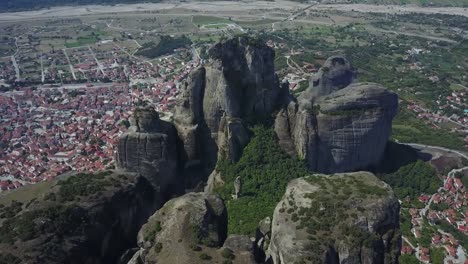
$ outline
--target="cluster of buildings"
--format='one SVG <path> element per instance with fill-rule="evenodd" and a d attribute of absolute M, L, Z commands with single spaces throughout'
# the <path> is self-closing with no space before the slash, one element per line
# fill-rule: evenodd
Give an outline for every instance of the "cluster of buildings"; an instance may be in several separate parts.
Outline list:
<path fill-rule="evenodd" d="M 468 104 L 466 103 L 468 99 L 468 88 L 464 91 L 450 93 L 452 94 L 444 97 L 441 94 L 436 101 L 437 107 L 437 111 L 432 111 L 423 107 L 416 102 L 410 100 L 407 108 L 416 114 L 417 118 L 427 121 L 436 128 L 440 128 L 442 123 L 446 123 L 451 124 L 452 129 L 457 132 L 464 133 L 465 135 L 465 142 L 468 142 Z"/>
<path fill-rule="evenodd" d="M 151 67 L 156 70 L 142 77 L 141 81 L 133 85 L 126 83 L 91 83 L 56 86 L 52 85 L 44 85 L 37 88 L 23 88 L 18 91 L 2 93 L 0 97 L 0 190 L 14 189 L 26 184 L 49 180 L 68 171 L 99 171 L 113 166 L 114 148 L 121 134 L 126 131 L 128 123 L 124 122 L 131 114 L 135 106 L 143 104 L 152 105 L 160 112 L 170 111 L 174 104 L 180 88 L 191 70 L 199 65 L 199 60 L 180 62 L 181 68 L 170 68 L 175 64 L 170 57 L 166 57 L 156 66 Z"/>
<path fill-rule="evenodd" d="M 8 93 L 0 96 L 0 116 L 2 127 L 0 134 L 0 142 L 2 150 L 0 157 L 0 176 L 2 180 L 7 181 L 14 185 L 18 178 L 26 183 L 33 183 L 51 179 L 70 170 L 85 171 L 95 171 L 102 170 L 111 165 L 113 154 L 113 146 L 126 128 L 117 125 L 121 120 L 126 120 L 131 113 L 132 105 L 128 100 L 130 96 L 127 84 L 114 84 L 108 87 L 98 87 L 91 89 L 86 87 L 70 89 L 44 88 L 34 90 L 27 88 L 20 92 Z M 13 186 L 0 183 L 2 190 L 11 189 Z"/>
<path fill-rule="evenodd" d="M 173 74 L 178 70 L 183 70 L 186 62 L 192 59 L 190 49 L 178 49 L 175 55 L 170 55 L 157 60 L 148 60 L 134 55 L 130 44 L 126 42 L 115 43 L 111 40 L 99 42 L 95 44 L 85 45 L 60 49 L 53 49 L 43 52 L 39 52 L 32 48 L 38 46 L 30 43 L 24 40 L 18 42 L 18 53 L 8 58 L 3 58 L 0 62 L 0 79 L 12 84 L 19 81 L 25 85 L 96 82 L 129 82 L 134 83 L 155 77 Z"/>
<path fill-rule="evenodd" d="M 418 259 L 424 263 L 430 263 L 430 248 L 440 248 L 444 249 L 446 263 L 465 263 L 466 255 L 465 249 L 453 235 L 442 230 L 438 227 L 438 223 L 444 220 L 447 224 L 452 225 L 455 231 L 468 235 L 468 212 L 464 211 L 468 203 L 468 194 L 461 179 L 453 176 L 444 176 L 444 183 L 443 187 L 439 188 L 438 192 L 432 195 L 420 195 L 418 201 L 424 204 L 424 208 L 410 208 L 408 211 L 411 217 L 411 231 L 416 241 L 426 235 L 427 228 L 432 226 L 432 230 L 438 230 L 432 236 L 429 248 L 419 245 L 412 245 L 407 242 L 402 245 L 402 254 L 415 254 Z"/>
<path fill-rule="evenodd" d="M 16 76 L 15 73 L 16 75 L 15 67 L 11 59 L 11 57 L 8 57 L 0 59 L 0 81 L 3 80 L 6 82 L 12 82 L 15 80 Z"/>

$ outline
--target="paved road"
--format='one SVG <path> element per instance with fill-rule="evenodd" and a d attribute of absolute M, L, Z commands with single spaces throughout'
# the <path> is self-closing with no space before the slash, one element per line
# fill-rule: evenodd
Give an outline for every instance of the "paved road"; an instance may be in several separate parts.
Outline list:
<path fill-rule="evenodd" d="M 454 150 L 442 147 L 436 146 L 427 145 L 414 143 L 399 143 L 402 144 L 406 145 L 419 149 L 423 149 L 430 148 L 437 149 L 452 153 L 458 154 L 458 155 L 463 157 L 468 160 L 468 155 L 464 152 L 456 150 Z"/>
<path fill-rule="evenodd" d="M 104 77 L 105 75 L 105 73 L 102 65 L 99 61 L 95 55 L 94 51 L 93 51 L 89 45 L 87 46 L 89 51 L 96 63 L 99 69 L 103 75 Z"/>
<path fill-rule="evenodd" d="M 404 143 L 402 144 L 407 145 L 417 149 L 435 149 L 445 151 L 450 153 L 454 153 L 468 160 L 468 156 L 464 153 L 460 151 L 449 149 L 442 147 L 426 145 L 422 144 L 410 143 Z M 448 176 L 444 181 L 443 186 L 446 184 L 449 178 L 453 177 L 456 172 L 459 172 L 468 169 L 468 166 L 465 167 L 451 170 L 448 174 L 447 176 Z M 432 203 L 434 195 L 432 195 L 429 201 L 423 209 L 421 209 L 420 214 L 421 216 L 425 216 Z M 443 187 L 440 187 L 437 193 L 441 191 Z"/>

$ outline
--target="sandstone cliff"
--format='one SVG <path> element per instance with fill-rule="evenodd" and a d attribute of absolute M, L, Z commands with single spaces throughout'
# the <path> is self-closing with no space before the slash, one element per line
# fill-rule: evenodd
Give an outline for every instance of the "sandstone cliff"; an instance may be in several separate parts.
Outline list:
<path fill-rule="evenodd" d="M 120 137 L 117 147 L 116 160 L 117 167 L 126 171 L 138 173 L 147 179 L 153 186 L 159 196 L 156 199 L 160 205 L 174 194 L 179 193 L 184 190 L 184 181 L 178 170 L 177 132 L 171 123 L 161 120 L 157 112 L 152 108 L 136 108 L 130 120 L 131 125 L 128 132 Z"/>
<path fill-rule="evenodd" d="M 309 168 L 313 171 L 328 173 L 350 171 L 367 168 L 377 164 L 381 159 L 391 132 L 391 122 L 398 108 L 398 99 L 396 94 L 377 84 L 371 83 L 352 83 L 355 75 L 347 61 L 340 57 L 331 57 L 326 63 L 312 83 L 311 87 L 296 100 L 292 100 L 276 115 L 275 130 L 280 140 L 280 144 L 287 153 L 294 153 L 306 160 Z"/>
<path fill-rule="evenodd" d="M 117 263 L 122 253 L 128 248 L 136 246 L 136 236 L 139 229 L 155 210 L 153 189 L 150 183 L 144 178 L 132 174 L 117 172 L 106 171 L 94 174 L 79 174 L 62 180 L 51 182 L 45 182 L 23 188 L 2 196 L 0 211 L 0 263 L 61 263 L 81 264 L 86 263 Z"/>
<path fill-rule="evenodd" d="M 212 170 L 216 162 L 218 155 L 235 161 L 239 159 L 243 149 L 250 139 L 245 122 L 258 117 L 270 116 L 277 104 L 279 92 L 279 82 L 274 70 L 274 51 L 264 44 L 247 37 L 237 37 L 215 44 L 209 51 L 209 63 L 191 73 L 184 91 L 178 101 L 174 116 L 175 124 L 185 148 L 187 160 L 199 160 L 202 155 L 208 167 Z"/>
<path fill-rule="evenodd" d="M 140 248 L 128 264 L 147 263 L 172 263 L 176 264 L 195 263 L 236 263 L 243 264 L 254 263 L 252 243 L 248 237 L 242 236 L 233 236 L 227 237 L 227 212 L 222 200 L 215 195 L 208 195 L 201 193 L 189 193 L 185 195 L 171 200 L 155 213 L 141 229 L 138 235 L 138 244 Z"/>
<path fill-rule="evenodd" d="M 378 180 L 372 173 L 362 172 L 328 175 L 315 175 L 291 181 L 282 200 L 275 209 L 272 222 L 271 240 L 269 248 L 270 259 L 274 264 L 299 263 L 344 263 L 348 264 L 359 263 L 397 263 L 399 252 L 401 236 L 399 229 L 399 203 L 389 186 Z"/>

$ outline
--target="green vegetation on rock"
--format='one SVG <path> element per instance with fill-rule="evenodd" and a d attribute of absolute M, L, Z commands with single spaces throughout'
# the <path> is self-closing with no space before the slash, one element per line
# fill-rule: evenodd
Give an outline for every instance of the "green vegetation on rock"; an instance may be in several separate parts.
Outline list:
<path fill-rule="evenodd" d="M 0 243 L 11 243 L 18 239 L 22 241 L 27 241 L 47 233 L 53 233 L 58 236 L 68 235 L 73 234 L 80 228 L 82 224 L 86 222 L 87 217 L 82 208 L 74 206 L 66 206 L 58 205 L 38 210 L 28 211 L 6 220 L 0 228 Z"/>
<path fill-rule="evenodd" d="M 340 176 L 335 175 L 327 176 L 310 176 L 305 179 L 320 189 L 305 196 L 311 200 L 310 208 L 296 207 L 294 197 L 290 196 L 288 200 L 289 205 L 284 205 L 290 208 L 284 211 L 291 215 L 291 221 L 298 223 L 296 227 L 297 230 L 305 229 L 311 244 L 306 249 L 312 251 L 313 261 L 320 262 L 321 251 L 322 253 L 335 243 L 335 239 L 340 240 L 348 245 L 370 247 L 378 238 L 374 235 L 357 227 L 352 225 L 357 219 L 366 209 L 362 207 L 353 205 L 358 201 L 362 204 L 366 204 L 366 201 L 378 199 L 389 195 L 389 190 L 374 183 L 367 182 L 368 177 L 355 174 Z M 333 210 L 326 210 L 326 208 L 333 208 Z"/>
<path fill-rule="evenodd" d="M 74 200 L 78 196 L 86 196 L 97 193 L 97 192 L 104 191 L 106 187 L 114 184 L 105 177 L 113 173 L 109 171 L 104 171 L 96 174 L 90 174 L 80 173 L 76 175 L 70 177 L 65 180 L 59 181 L 58 184 L 60 187 L 58 194 L 63 201 L 70 201 Z M 50 198 L 53 199 L 54 195 L 50 194 Z"/>
<path fill-rule="evenodd" d="M 9 206 L 0 205 L 0 220 L 3 220 L 0 230 L 0 243 L 6 243 L 10 244 L 18 240 L 22 241 L 26 241 L 37 238 L 42 235 L 52 233 L 59 237 L 62 237 L 75 234 L 87 225 L 88 218 L 84 205 L 79 203 L 82 201 L 86 203 L 86 197 L 98 194 L 103 194 L 110 187 L 121 187 L 122 182 L 129 179 L 124 175 L 116 175 L 109 171 L 103 171 L 98 173 L 79 173 L 56 182 L 44 193 L 23 203 L 13 200 Z"/>
<path fill-rule="evenodd" d="M 225 199 L 228 212 L 229 223 L 228 232 L 232 234 L 254 234 L 258 222 L 268 216 L 272 216 L 275 207 L 283 195 L 287 184 L 290 180 L 308 175 L 307 169 L 302 161 L 292 158 L 282 151 L 276 142 L 274 131 L 270 128 L 260 125 L 258 125 L 252 128 L 253 136 L 251 140 L 244 150 L 242 156 L 238 162 L 234 163 L 224 160 L 219 161 L 217 167 L 225 182 L 224 186 L 216 191 Z M 237 176 L 240 176 L 243 182 L 241 197 L 235 201 L 232 197 L 234 193 L 234 187 L 233 182 Z"/>

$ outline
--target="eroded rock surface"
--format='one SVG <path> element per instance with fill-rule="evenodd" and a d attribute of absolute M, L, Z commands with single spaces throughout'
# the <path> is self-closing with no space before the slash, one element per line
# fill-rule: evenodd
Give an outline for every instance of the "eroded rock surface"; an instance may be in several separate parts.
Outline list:
<path fill-rule="evenodd" d="M 348 60 L 343 57 L 339 56 L 334 56 L 329 58 L 328 58 L 317 74 L 317 75 L 311 78 L 309 86 L 311 88 L 307 93 L 311 92 L 314 96 L 318 97 L 326 95 L 339 90 L 349 85 L 356 80 L 356 74 L 355 70 L 351 65 Z"/>
<path fill-rule="evenodd" d="M 390 187 L 376 178 L 373 174 L 366 172 L 356 172 L 347 174 L 317 175 L 296 179 L 289 183 L 285 194 L 282 200 L 275 209 L 272 222 L 271 242 L 269 248 L 270 259 L 274 264 L 297 263 L 344 263 L 348 264 L 361 263 L 397 263 L 401 241 L 401 234 L 399 230 L 399 203 Z"/>
<path fill-rule="evenodd" d="M 189 193 L 185 195 L 171 200 L 155 213 L 142 228 L 138 235 L 138 243 L 140 249 L 129 263 L 221 263 L 226 260 L 232 260 L 232 263 L 253 263 L 253 252 L 252 243 L 248 237 L 240 236 L 233 236 L 227 237 L 227 212 L 223 202 L 218 196 L 201 193 Z"/>
<path fill-rule="evenodd" d="M 245 123 L 246 120 L 270 115 L 277 104 L 280 89 L 277 75 L 274 70 L 274 51 L 264 44 L 247 37 L 237 37 L 216 43 L 209 51 L 209 63 L 193 72 L 188 79 L 187 85 L 178 102 L 174 118 L 179 135 L 184 143 L 186 155 L 189 160 L 198 160 L 201 152 L 209 167 L 213 168 L 216 162 L 217 157 L 221 156 L 235 161 L 239 159 L 243 149 L 250 139 Z"/>
<path fill-rule="evenodd" d="M 177 133 L 174 127 L 171 123 L 161 120 L 158 114 L 153 108 L 148 107 L 146 108 L 137 108 L 130 120 L 131 125 L 128 132 L 121 136 L 117 145 L 116 162 L 117 167 L 128 171 L 137 173 L 148 179 L 155 189 L 161 196 L 160 200 L 167 196 L 169 197 L 184 188 L 184 182 L 178 171 Z"/>
<path fill-rule="evenodd" d="M 322 69 L 318 76 L 320 81 L 315 85 L 313 85 L 296 100 L 292 100 L 276 115 L 275 130 L 280 140 L 281 147 L 288 153 L 294 153 L 306 160 L 309 168 L 313 171 L 328 173 L 350 171 L 369 168 L 380 161 L 384 152 L 386 143 L 391 133 L 391 124 L 398 108 L 398 98 L 396 94 L 375 83 L 351 83 L 354 79 L 354 73 L 345 59 L 340 57 L 333 57 L 327 61 L 326 65 L 330 64 L 326 71 Z"/>

